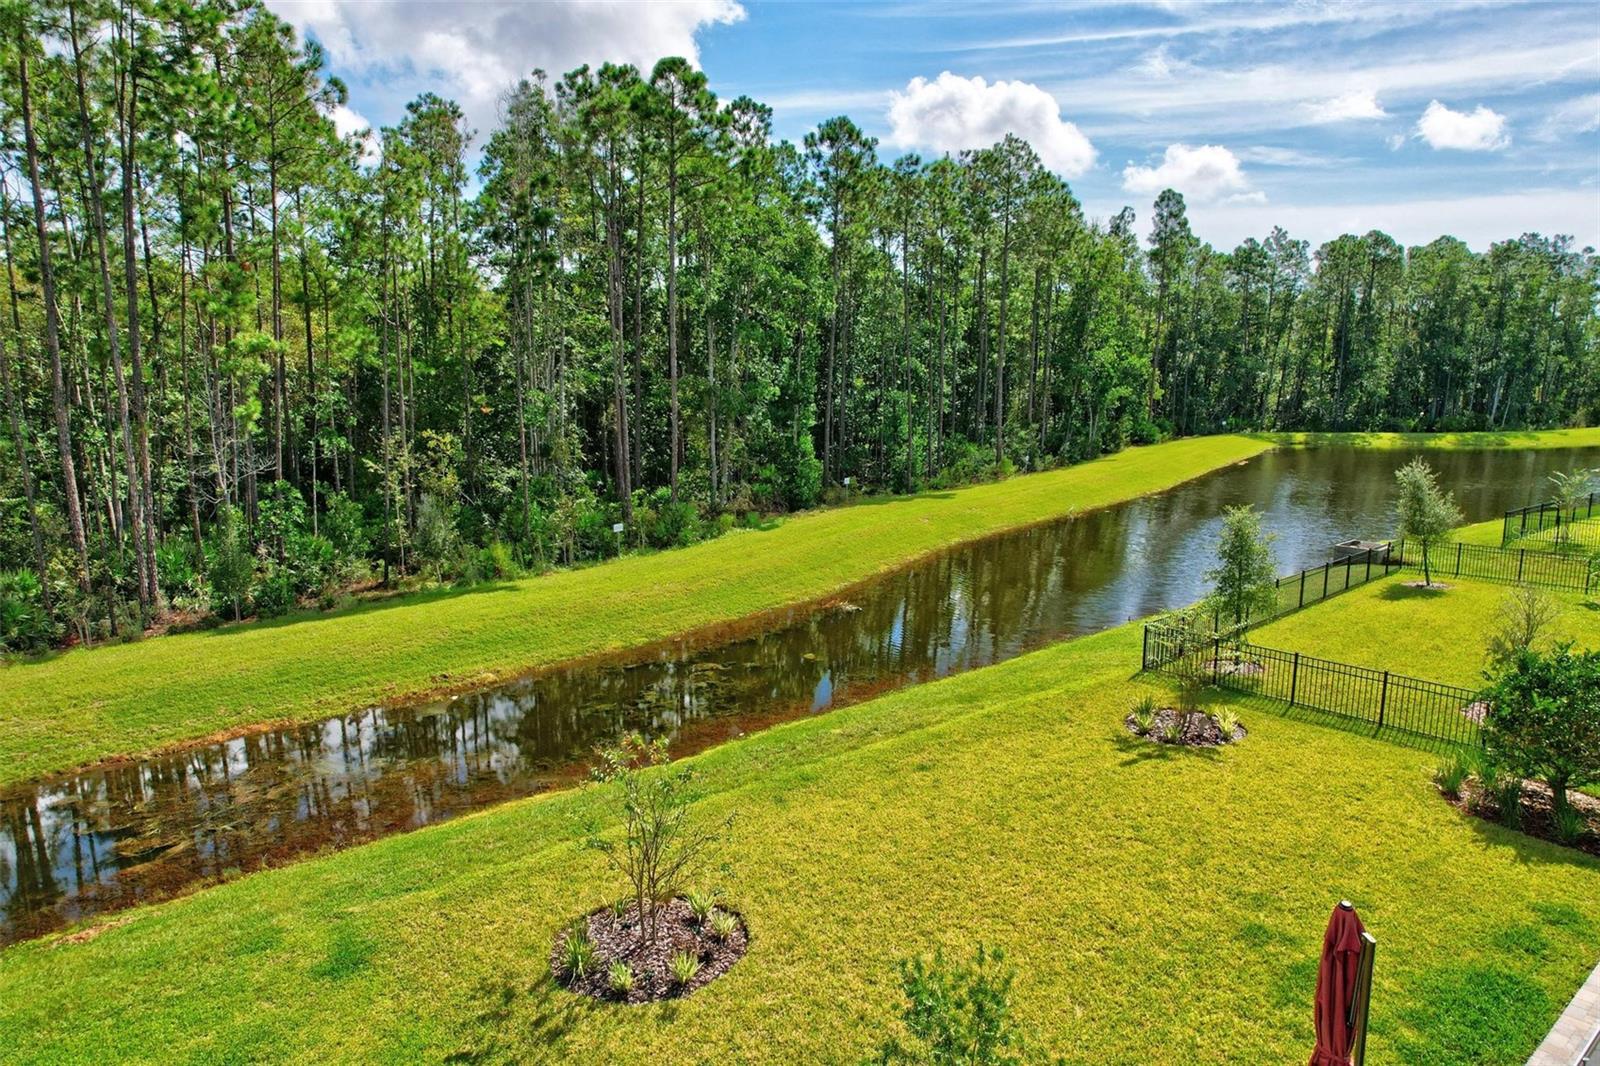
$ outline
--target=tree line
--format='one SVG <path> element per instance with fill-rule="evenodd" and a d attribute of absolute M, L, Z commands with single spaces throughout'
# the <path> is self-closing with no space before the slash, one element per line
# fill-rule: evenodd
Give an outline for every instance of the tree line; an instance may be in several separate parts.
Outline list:
<path fill-rule="evenodd" d="M 829 118 L 797 144 L 772 138 L 770 109 L 752 99 L 719 100 L 687 60 L 533 74 L 505 94 L 496 127 L 481 139 L 454 102 L 424 93 L 393 127 L 341 138 L 331 118 L 346 96 L 320 51 L 254 0 L 6 0 L 0 7 L 0 250 L 7 274 L 0 328 L 0 641 L 14 645 L 135 633 L 166 610 L 275 613 L 369 575 L 486 576 L 599 557 L 624 547 L 686 544 L 758 513 L 804 508 L 846 491 L 917 489 L 1078 461 L 1136 442 L 1229 429 L 1489 429 L 1592 421 L 1600 398 L 1595 295 L 1600 260 L 1565 237 L 1527 234 L 1476 253 L 1451 237 L 1406 249 L 1381 232 L 1342 236 L 1314 250 L 1280 229 L 1222 252 L 1194 237 L 1179 193 L 1162 192 L 1143 242 L 1131 207 L 1098 221 L 1018 137 L 956 156 L 887 158 L 848 117 Z"/>

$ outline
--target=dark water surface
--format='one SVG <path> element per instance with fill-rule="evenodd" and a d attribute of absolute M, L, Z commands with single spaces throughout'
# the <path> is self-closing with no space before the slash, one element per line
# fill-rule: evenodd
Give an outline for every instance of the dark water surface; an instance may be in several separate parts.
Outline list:
<path fill-rule="evenodd" d="M 959 548 L 851 591 L 839 602 L 742 639 L 673 643 L 646 650 L 643 660 L 590 663 L 560 668 L 444 701 L 409 708 L 375 707 L 316 723 L 200 745 L 162 757 L 25 784 L 0 793 L 0 945 L 37 935 L 82 918 L 172 894 L 214 879 L 427 824 L 579 779 L 595 746 L 631 729 L 671 737 L 676 754 L 708 747 L 762 726 L 1006 659 L 1059 639 L 1101 630 L 1200 598 L 1223 507 L 1251 502 L 1265 511 L 1283 573 L 1321 562 L 1338 540 L 1386 536 L 1392 527 L 1393 472 L 1414 453 L 1329 449 L 1273 452 L 1153 497 Z M 1503 451 L 1427 454 L 1472 522 L 1544 498 L 1546 473 L 1600 462 L 1600 450 Z"/>

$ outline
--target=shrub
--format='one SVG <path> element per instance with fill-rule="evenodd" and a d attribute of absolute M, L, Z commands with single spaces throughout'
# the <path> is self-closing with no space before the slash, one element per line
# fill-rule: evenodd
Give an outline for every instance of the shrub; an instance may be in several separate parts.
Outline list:
<path fill-rule="evenodd" d="M 1566 789 L 1600 782 L 1600 651 L 1574 652 L 1569 642 L 1546 654 L 1524 649 L 1508 664 L 1488 693 L 1490 708 L 1483 726 L 1484 747 L 1490 758 L 1519 777 L 1536 777 L 1548 783 L 1557 805 L 1566 803 Z"/>
<path fill-rule="evenodd" d="M 29 650 L 46 646 L 54 640 L 55 628 L 43 605 L 43 590 L 36 574 L 26 570 L 0 571 L 0 652 Z"/>
<path fill-rule="evenodd" d="M 588 932 L 586 919 L 578 919 L 569 928 L 562 949 L 564 971 L 570 979 L 580 979 L 588 975 L 594 964 L 596 953 L 595 946 Z"/>
<path fill-rule="evenodd" d="M 880 1063 L 926 1063 L 932 1066 L 955 1066 L 967 1064 L 1019 1064 L 1026 1060 L 1022 1036 L 1011 1018 L 1011 991 L 1016 973 L 999 949 L 989 951 L 980 945 L 971 964 L 951 964 L 937 951 L 929 963 L 920 958 L 900 964 L 901 987 L 906 1001 L 900 1015 L 910 1036 L 908 1043 L 892 1038 L 880 1049 Z"/>
<path fill-rule="evenodd" d="M 1521 824 L 1521 810 L 1522 780 L 1514 774 L 1503 774 L 1496 778 L 1492 794 L 1502 824 L 1510 828 L 1519 828 Z"/>
<path fill-rule="evenodd" d="M 195 547 L 189 539 L 175 536 L 167 539 L 159 545 L 156 552 L 160 587 L 168 602 L 176 604 L 182 599 L 192 597 L 196 589 L 196 570 Z"/>
<path fill-rule="evenodd" d="M 1518 586 L 1507 592 L 1499 606 L 1493 630 L 1487 640 L 1487 656 L 1491 670 L 1497 672 L 1506 669 L 1521 652 L 1532 649 L 1542 633 L 1560 612 L 1559 606 L 1548 593 L 1533 586 Z"/>
<path fill-rule="evenodd" d="M 1554 836 L 1559 843 L 1570 846 L 1577 843 L 1585 831 L 1585 818 L 1571 803 L 1561 803 L 1552 808 L 1552 825 Z"/>
<path fill-rule="evenodd" d="M 620 783 L 624 835 L 621 841 L 593 836 L 587 845 L 601 852 L 630 885 L 640 927 L 640 945 L 654 941 L 660 901 L 671 898 L 681 880 L 688 875 L 720 837 L 716 829 L 696 825 L 690 817 L 693 771 L 667 767 L 666 745 L 661 741 L 646 742 L 639 734 L 631 734 L 618 748 L 603 750 L 592 776 L 598 781 Z M 731 814 L 721 828 L 731 823 Z"/>
<path fill-rule="evenodd" d="M 415 551 L 429 572 L 440 578 L 451 576 L 459 571 L 461 564 L 461 540 L 455 524 L 454 506 L 432 493 L 423 493 L 417 505 L 416 518 Z"/>
<path fill-rule="evenodd" d="M 697 956 L 687 951 L 679 951 L 673 955 L 670 961 L 670 968 L 674 981 L 681 986 L 687 986 L 699 972 L 701 964 Z"/>
<path fill-rule="evenodd" d="M 342 492 L 327 496 L 325 513 L 321 520 L 321 530 L 334 549 L 336 561 L 342 570 L 351 569 L 354 565 L 363 563 L 371 548 L 365 517 L 361 505 Z"/>
<path fill-rule="evenodd" d="M 1239 725 L 1239 719 L 1237 713 L 1227 707 L 1214 712 L 1213 718 L 1225 739 L 1231 739 Z"/>
<path fill-rule="evenodd" d="M 1467 781 L 1472 777 L 1476 767 L 1476 760 L 1471 756 L 1462 752 L 1457 752 L 1437 767 L 1434 773 L 1434 780 L 1441 792 L 1450 797 L 1458 797 Z"/>
<path fill-rule="evenodd" d="M 714 908 L 716 897 L 715 893 L 692 890 L 685 895 L 686 902 L 690 909 L 696 922 L 704 924 Z"/>
<path fill-rule="evenodd" d="M 256 613 L 263 618 L 277 617 L 287 613 L 295 604 L 295 591 L 292 573 L 285 567 L 273 566 L 252 586 L 251 599 Z"/>
<path fill-rule="evenodd" d="M 626 963 L 619 961 L 613 961 L 608 968 L 607 981 L 610 990 L 619 995 L 625 995 L 632 991 L 635 983 L 635 977 L 633 971 Z"/>
<path fill-rule="evenodd" d="M 727 941 L 733 934 L 737 927 L 737 921 L 731 913 L 719 910 L 712 913 L 710 919 L 710 929 L 714 938 L 720 941 Z"/>
<path fill-rule="evenodd" d="M 1134 730 L 1141 735 L 1149 735 L 1154 727 L 1156 717 L 1155 702 L 1152 696 L 1147 695 L 1136 704 L 1132 713 Z"/>
<path fill-rule="evenodd" d="M 209 553 L 207 569 L 214 607 L 231 609 L 235 621 L 242 617 L 243 606 L 250 595 L 255 563 L 241 516 L 235 508 L 225 505 L 219 512 Z"/>
<path fill-rule="evenodd" d="M 1182 716 L 1180 716 L 1167 724 L 1162 731 L 1161 739 L 1168 743 L 1176 744 L 1182 741 L 1184 732 Z"/>

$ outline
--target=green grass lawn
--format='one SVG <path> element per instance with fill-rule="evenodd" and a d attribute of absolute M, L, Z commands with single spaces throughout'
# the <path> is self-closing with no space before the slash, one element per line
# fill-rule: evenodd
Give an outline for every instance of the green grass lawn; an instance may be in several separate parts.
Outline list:
<path fill-rule="evenodd" d="M 1600 528 L 1600 518 L 1582 521 L 1584 529 L 1584 542 L 1570 541 L 1559 542 L 1555 540 L 1553 528 L 1541 534 L 1520 539 L 1507 546 L 1514 549 L 1525 548 L 1531 551 L 1559 551 L 1582 555 L 1592 554 L 1595 550 L 1587 545 L 1593 541 L 1595 531 Z M 1484 545 L 1497 548 L 1502 546 L 1503 519 L 1498 518 L 1461 527 L 1452 534 L 1452 540 L 1468 544 Z"/>
<path fill-rule="evenodd" d="M 737 811 L 721 873 L 707 879 L 747 916 L 753 947 L 731 972 L 686 1000 L 628 1009 L 577 999 L 552 984 L 545 959 L 552 936 L 569 919 L 623 891 L 581 839 L 615 797 L 600 787 L 536 798 L 121 915 L 93 939 L 32 941 L 0 953 L 0 1061 L 288 1061 L 861 1062 L 897 1024 L 896 960 L 939 948 L 965 955 L 980 941 L 1003 947 L 1019 968 L 1015 1011 L 1044 1049 L 1074 1063 L 1302 1062 L 1311 1045 L 1311 999 L 1323 926 L 1335 900 L 1351 897 L 1379 942 L 1369 1062 L 1434 1064 L 1523 1062 L 1592 965 L 1600 931 L 1600 861 L 1459 814 L 1437 796 L 1428 778 L 1436 755 L 1242 706 L 1249 737 L 1222 752 L 1171 751 L 1127 736 L 1120 719 L 1146 682 L 1133 676 L 1141 632 L 1133 625 L 758 734 L 700 755 L 704 819 Z M 1339 599 L 1300 615 L 1337 625 Z"/>
<path fill-rule="evenodd" d="M 1474 449 L 1503 447 L 1522 449 L 1577 448 L 1600 446 L 1600 426 L 1554 430 L 1515 430 L 1442 433 L 1350 432 L 1295 432 L 1254 434 L 1279 445 L 1312 447 L 1338 445 L 1368 448 L 1413 448 Z"/>
<path fill-rule="evenodd" d="M 1071 468 L 969 487 L 797 515 L 769 530 L 738 532 L 698 546 L 467 591 L 441 590 L 343 610 L 80 651 L 0 667 L 0 784 L 113 755 L 136 753 L 256 723 L 320 717 L 373 703 L 468 687 L 574 657 L 637 645 L 818 598 L 952 544 L 1157 491 L 1253 456 L 1272 446 L 1265 440 L 1222 435 L 1137 448 Z"/>
<path fill-rule="evenodd" d="M 1312 609 L 1289 615 L 1253 631 L 1250 640 L 1265 646 L 1470 687 L 1482 684 L 1486 641 L 1500 607 L 1513 586 L 1446 577 L 1447 590 L 1429 590 L 1405 587 L 1407 582 L 1420 580 L 1420 573 L 1409 570 L 1343 593 Z M 1545 590 L 1561 611 L 1547 630 L 1546 641 L 1571 640 L 1581 647 L 1600 647 L 1600 604 L 1576 591 Z"/>

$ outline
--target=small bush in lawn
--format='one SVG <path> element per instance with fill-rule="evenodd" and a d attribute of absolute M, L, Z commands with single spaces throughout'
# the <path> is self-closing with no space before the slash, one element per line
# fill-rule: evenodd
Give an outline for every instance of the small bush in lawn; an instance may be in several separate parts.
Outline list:
<path fill-rule="evenodd" d="M 632 733 L 619 748 L 600 751 L 600 763 L 591 773 L 597 782 L 618 782 L 624 831 L 623 840 L 594 835 L 587 845 L 601 852 L 617 872 L 625 877 L 632 891 L 632 905 L 639 921 L 638 944 L 645 947 L 654 941 L 662 902 L 672 899 L 678 887 L 732 822 L 731 814 L 717 827 L 697 825 L 691 813 L 693 771 L 668 767 L 666 745 Z"/>
<path fill-rule="evenodd" d="M 1167 724 L 1162 731 L 1161 739 L 1169 743 L 1180 743 L 1183 738 L 1183 726 L 1182 719 L 1180 718 Z"/>
<path fill-rule="evenodd" d="M 580 918 L 570 928 L 563 945 L 564 968 L 568 978 L 577 979 L 585 977 L 594 966 L 596 950 L 593 942 L 589 935 L 586 922 Z"/>
<path fill-rule="evenodd" d="M 625 963 L 620 961 L 613 961 L 608 970 L 608 987 L 615 993 L 619 995 L 626 995 L 634 989 L 635 979 L 632 969 Z"/>
<path fill-rule="evenodd" d="M 1522 780 L 1514 774 L 1501 773 L 1496 778 L 1492 793 L 1499 815 L 1500 822 L 1510 828 L 1519 828 L 1521 824 L 1521 806 Z"/>
<path fill-rule="evenodd" d="M 1216 712 L 1213 717 L 1224 739 L 1231 739 L 1239 725 L 1239 719 L 1237 713 L 1230 709 L 1224 708 Z"/>
<path fill-rule="evenodd" d="M 1555 838 L 1559 843 L 1570 846 L 1576 844 L 1585 831 L 1585 821 L 1580 812 L 1570 803 L 1561 803 L 1552 808 L 1552 825 Z"/>
<path fill-rule="evenodd" d="M 737 927 L 736 919 L 732 914 L 724 911 L 716 911 L 711 915 L 710 927 L 713 937 L 720 941 L 727 941 L 733 934 Z"/>
<path fill-rule="evenodd" d="M 930 962 L 919 959 L 900 963 L 901 983 L 905 1001 L 901 1016 L 911 1038 L 908 1043 L 893 1038 L 883 1045 L 879 1058 L 880 1063 L 924 1063 L 952 1066 L 962 1064 L 1019 1064 L 1026 1061 L 1023 1037 L 1011 1017 L 1011 989 L 1016 974 L 999 949 L 989 951 L 980 945 L 972 963 L 951 964 L 937 951 Z"/>
<path fill-rule="evenodd" d="M 670 967 L 674 981 L 680 986 L 687 986 L 699 972 L 701 964 L 697 956 L 687 951 L 680 951 L 671 956 Z"/>
<path fill-rule="evenodd" d="M 1565 804 L 1567 790 L 1600 782 L 1600 651 L 1575 651 L 1569 642 L 1544 653 L 1525 649 L 1517 653 L 1499 674 L 1487 696 L 1490 706 L 1482 728 L 1485 749 L 1495 762 L 1517 776 L 1544 780 L 1551 790 L 1556 805 Z"/>
<path fill-rule="evenodd" d="M 1474 772 L 1474 761 L 1470 756 L 1458 752 L 1437 767 L 1434 774 L 1434 781 L 1442 793 L 1451 797 L 1459 796 L 1462 788 Z"/>
<path fill-rule="evenodd" d="M 692 890 L 686 894 L 685 899 L 696 922 L 703 925 L 714 908 L 716 897 L 715 893 L 696 890 Z"/>
<path fill-rule="evenodd" d="M 1533 649 L 1542 634 L 1560 613 L 1560 606 L 1548 593 L 1534 586 L 1518 586 L 1506 593 L 1498 610 L 1494 628 L 1487 641 L 1487 658 L 1491 672 L 1498 673 L 1510 668 L 1522 652 Z"/>
<path fill-rule="evenodd" d="M 633 908 L 633 901 L 626 898 L 615 901 L 612 905 L 611 910 L 616 921 L 621 922 L 625 920 L 630 912 Z"/>
<path fill-rule="evenodd" d="M 1148 736 L 1154 728 L 1155 722 L 1155 712 L 1151 710 L 1145 710 L 1141 708 L 1133 711 L 1133 724 L 1137 733 Z"/>

